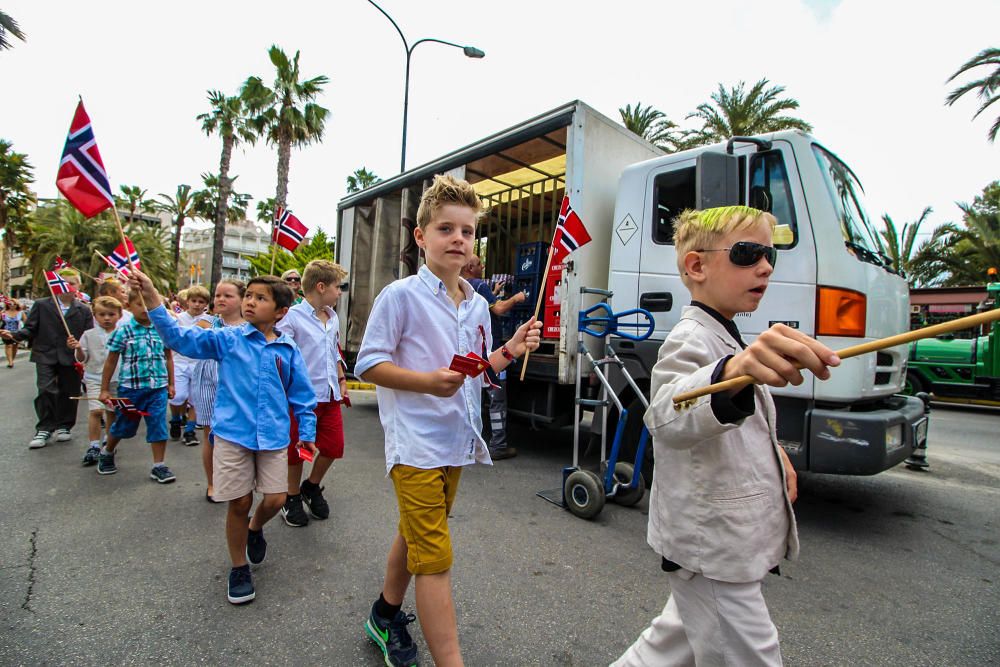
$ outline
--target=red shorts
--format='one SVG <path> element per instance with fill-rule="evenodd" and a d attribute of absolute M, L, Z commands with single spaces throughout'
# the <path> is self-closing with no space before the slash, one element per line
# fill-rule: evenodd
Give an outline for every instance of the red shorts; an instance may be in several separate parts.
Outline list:
<path fill-rule="evenodd" d="M 321 456 L 333 459 L 343 458 L 344 448 L 344 438 L 343 423 L 340 403 L 334 401 L 318 402 L 314 412 L 316 419 L 316 439 L 315 443 Z M 295 446 L 299 442 L 297 420 L 290 410 L 291 425 L 290 430 L 290 445 L 288 449 L 288 461 L 290 465 L 297 465 L 303 463 Z"/>

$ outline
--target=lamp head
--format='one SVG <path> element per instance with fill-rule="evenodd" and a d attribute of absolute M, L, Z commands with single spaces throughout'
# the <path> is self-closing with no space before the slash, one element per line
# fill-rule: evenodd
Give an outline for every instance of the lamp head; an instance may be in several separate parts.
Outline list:
<path fill-rule="evenodd" d="M 485 57 L 485 53 L 481 50 L 475 47 L 471 46 L 466 46 L 462 48 L 465 56 L 472 58 L 480 59 Z"/>

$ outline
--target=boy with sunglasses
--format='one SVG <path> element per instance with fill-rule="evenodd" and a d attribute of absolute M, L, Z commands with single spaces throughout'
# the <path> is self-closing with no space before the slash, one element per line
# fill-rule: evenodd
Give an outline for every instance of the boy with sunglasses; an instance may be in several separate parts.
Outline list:
<path fill-rule="evenodd" d="M 747 207 L 733 206 L 681 213 L 675 224 L 674 241 L 681 278 L 693 297 L 663 344 L 651 377 L 650 404 L 644 420 L 653 441 L 655 465 L 649 511 L 648 542 L 660 556 L 672 591 L 664 610 L 612 667 L 689 664 L 781 665 L 779 639 L 762 595 L 761 582 L 768 572 L 777 573 L 780 559 L 797 557 L 798 541 L 792 504 L 797 494 L 796 473 L 776 439 L 774 405 L 766 385 L 781 387 L 804 381 L 796 364 L 825 380 L 840 362 L 836 354 L 812 338 L 784 325 L 774 325 L 747 346 L 732 319 L 737 313 L 755 311 L 766 291 L 778 255 L 771 242 L 776 220 L 771 214 Z M 745 374 L 751 375 L 760 383 L 699 398 L 689 407 L 675 407 L 671 398 L 677 394 Z"/>

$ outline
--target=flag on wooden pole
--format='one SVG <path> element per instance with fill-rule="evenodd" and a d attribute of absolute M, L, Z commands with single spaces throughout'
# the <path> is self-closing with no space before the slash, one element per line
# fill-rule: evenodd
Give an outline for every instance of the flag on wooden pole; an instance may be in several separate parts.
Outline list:
<path fill-rule="evenodd" d="M 66 293 L 72 293 L 77 291 L 74 287 L 67 282 L 64 278 L 54 271 L 45 271 L 44 275 L 53 296 Z"/>
<path fill-rule="evenodd" d="M 76 109 L 65 144 L 57 175 L 56 184 L 58 189 L 74 207 L 86 217 L 90 218 L 105 210 L 114 206 L 114 199 L 107 174 L 97 146 L 91 122 L 81 99 Z"/>
<path fill-rule="evenodd" d="M 299 219 L 292 214 L 290 210 L 279 207 L 275 212 L 275 223 L 272 235 L 272 242 L 290 251 L 294 251 L 302 242 L 309 230 Z"/>

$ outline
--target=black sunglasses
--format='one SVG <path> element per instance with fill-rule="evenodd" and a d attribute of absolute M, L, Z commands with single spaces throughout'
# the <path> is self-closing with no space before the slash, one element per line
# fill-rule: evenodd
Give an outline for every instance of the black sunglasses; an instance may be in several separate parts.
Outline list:
<path fill-rule="evenodd" d="M 777 258 L 777 249 L 772 246 L 768 246 L 754 242 L 744 241 L 740 241 L 733 244 L 730 248 L 710 249 L 701 249 L 696 252 L 701 252 L 728 251 L 731 263 L 737 266 L 744 267 L 751 267 L 756 265 L 762 257 L 766 258 L 772 269 L 775 267 Z"/>
<path fill-rule="evenodd" d="M 286 282 L 301 282 L 301 278 L 296 276 L 290 276 L 286 278 L 285 279 Z"/>
<path fill-rule="evenodd" d="M 347 291 L 349 288 L 349 282 L 344 282 L 339 285 L 339 288 L 343 291 Z"/>

